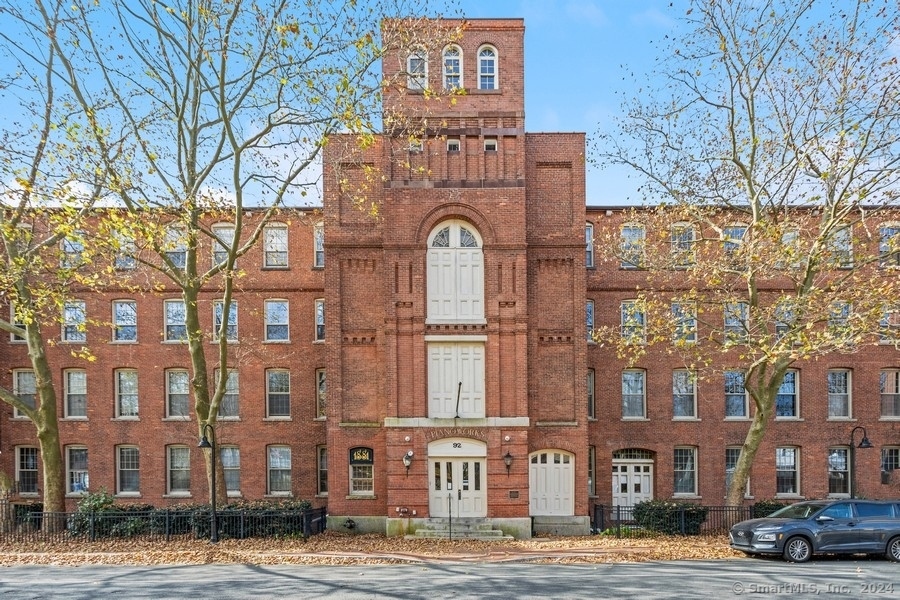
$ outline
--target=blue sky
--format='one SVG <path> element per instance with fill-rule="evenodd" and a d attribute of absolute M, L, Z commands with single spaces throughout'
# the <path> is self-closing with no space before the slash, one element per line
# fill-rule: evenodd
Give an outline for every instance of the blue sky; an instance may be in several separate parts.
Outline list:
<path fill-rule="evenodd" d="M 512 17 L 525 19 L 525 44 L 526 130 L 530 132 L 586 132 L 590 138 L 600 128 L 611 129 L 611 118 L 620 113 L 621 99 L 617 92 L 627 96 L 636 93 L 631 75 L 650 73 L 658 48 L 664 47 L 665 36 L 673 33 L 688 7 L 686 0 L 569 0 L 459 0 L 463 15 L 470 18 Z M 587 164 L 587 205 L 616 205 L 641 203 L 636 194 L 637 183 L 627 170 L 612 169 L 600 170 Z"/>

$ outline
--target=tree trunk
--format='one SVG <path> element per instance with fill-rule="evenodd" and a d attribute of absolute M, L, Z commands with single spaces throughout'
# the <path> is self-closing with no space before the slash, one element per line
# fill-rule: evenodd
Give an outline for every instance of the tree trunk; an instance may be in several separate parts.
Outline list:
<path fill-rule="evenodd" d="M 757 409 L 746 436 L 726 495 L 726 506 L 739 506 L 743 504 L 747 483 L 754 460 L 766 432 L 774 404 L 774 397 L 762 396 L 758 404 Z"/>

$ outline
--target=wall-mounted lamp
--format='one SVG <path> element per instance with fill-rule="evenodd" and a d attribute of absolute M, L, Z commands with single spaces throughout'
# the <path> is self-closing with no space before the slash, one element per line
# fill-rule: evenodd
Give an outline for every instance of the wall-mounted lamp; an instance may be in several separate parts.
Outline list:
<path fill-rule="evenodd" d="M 403 456 L 402 460 L 405 467 L 407 476 L 411 465 L 414 453 L 411 449 Z"/>
<path fill-rule="evenodd" d="M 503 458 L 506 468 L 509 477 L 512 461 L 513 461 L 513 457 L 507 449 L 506 453 L 503 457 Z"/>

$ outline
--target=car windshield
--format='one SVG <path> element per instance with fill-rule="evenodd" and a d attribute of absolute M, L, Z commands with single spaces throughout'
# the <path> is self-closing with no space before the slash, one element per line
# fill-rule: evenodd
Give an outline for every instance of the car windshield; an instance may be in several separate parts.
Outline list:
<path fill-rule="evenodd" d="M 798 503 L 780 509 L 769 515 L 769 517 L 776 518 L 806 518 L 824 508 L 827 505 L 824 503 Z"/>

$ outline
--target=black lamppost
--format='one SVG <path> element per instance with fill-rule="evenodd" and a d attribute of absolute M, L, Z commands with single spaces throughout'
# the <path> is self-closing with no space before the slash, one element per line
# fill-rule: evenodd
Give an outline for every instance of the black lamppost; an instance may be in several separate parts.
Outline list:
<path fill-rule="evenodd" d="M 850 443 L 851 460 L 850 495 L 851 498 L 856 498 L 856 460 L 855 452 L 856 448 L 864 449 L 873 447 L 867 436 L 866 428 L 862 426 L 856 426 L 851 430 Z M 862 438 L 858 445 L 854 445 L 854 436 L 857 430 L 862 430 Z"/>
<path fill-rule="evenodd" d="M 219 541 L 218 536 L 216 506 L 216 494 L 217 448 L 215 432 L 214 426 L 206 421 L 201 428 L 201 438 L 198 447 L 211 450 L 211 479 L 212 489 L 210 495 L 211 511 L 210 522 L 211 530 L 210 539 L 211 543 L 216 543 Z M 207 438 L 207 429 L 212 434 Z"/>

